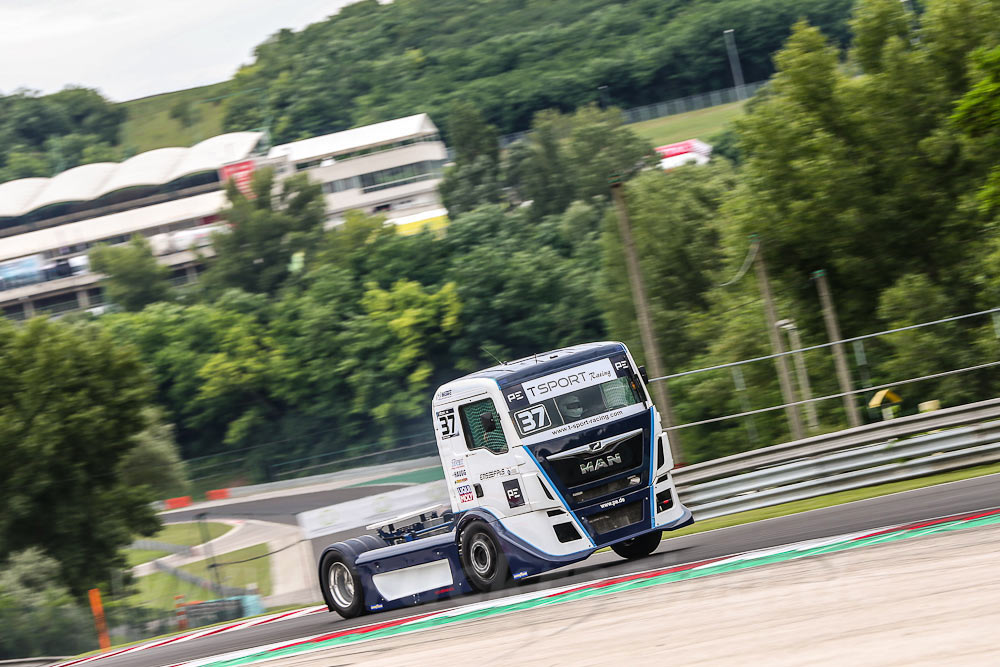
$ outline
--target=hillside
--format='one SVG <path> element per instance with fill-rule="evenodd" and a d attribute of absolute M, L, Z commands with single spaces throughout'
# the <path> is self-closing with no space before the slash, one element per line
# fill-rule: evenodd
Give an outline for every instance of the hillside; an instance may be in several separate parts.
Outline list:
<path fill-rule="evenodd" d="M 189 146 L 209 137 L 222 133 L 223 103 L 231 88 L 229 81 L 216 84 L 157 95 L 126 102 L 119 105 L 128 112 L 121 128 L 120 145 L 129 153 L 136 153 L 169 146 Z M 179 118 L 171 117 L 171 111 L 185 106 L 187 113 L 187 125 Z"/>

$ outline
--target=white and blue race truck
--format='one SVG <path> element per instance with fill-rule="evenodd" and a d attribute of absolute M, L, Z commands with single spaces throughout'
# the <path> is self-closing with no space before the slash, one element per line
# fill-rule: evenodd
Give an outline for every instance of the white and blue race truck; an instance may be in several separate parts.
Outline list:
<path fill-rule="evenodd" d="M 421 603 L 470 592 L 497 590 L 507 583 L 580 561 L 606 545 L 625 558 L 645 557 L 657 548 L 664 530 L 673 530 L 692 523 L 692 513 L 680 502 L 670 473 L 673 463 L 667 438 L 645 384 L 644 369 L 637 367 L 624 343 L 600 342 L 569 347 L 488 368 L 447 383 L 436 391 L 431 407 L 451 506 L 428 507 L 367 527 L 377 532 L 332 544 L 322 554 L 319 566 L 320 586 L 329 609 L 345 617 Z"/>

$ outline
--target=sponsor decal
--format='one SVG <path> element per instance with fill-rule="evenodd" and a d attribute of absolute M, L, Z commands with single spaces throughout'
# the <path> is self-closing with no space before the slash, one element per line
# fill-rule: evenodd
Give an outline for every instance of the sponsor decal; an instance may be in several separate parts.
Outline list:
<path fill-rule="evenodd" d="M 518 579 L 522 578 L 526 576 L 527 576 L 527 572 L 525 571 L 520 571 L 513 574 L 511 578 Z"/>
<path fill-rule="evenodd" d="M 617 499 L 600 504 L 599 506 L 601 509 L 605 509 L 609 508 L 614 507 L 625 502 L 625 497 L 618 497 Z"/>
<path fill-rule="evenodd" d="M 463 485 L 456 488 L 459 495 L 460 502 L 472 502 L 474 498 L 474 495 L 470 486 L 468 485 Z"/>
<path fill-rule="evenodd" d="M 468 481 L 468 477 L 462 477 L 455 480 L 455 484 L 458 485 L 458 484 L 462 484 Z"/>
<path fill-rule="evenodd" d="M 383 608 L 383 604 L 379 603 L 374 605 L 373 605 L 369 608 L 374 611 L 375 611 L 379 610 Z"/>
<path fill-rule="evenodd" d="M 448 409 L 436 411 L 437 425 L 442 440 L 457 436 L 459 435 L 456 421 L 454 408 L 448 408 Z"/>
<path fill-rule="evenodd" d="M 510 508 L 522 507 L 525 503 L 517 478 L 511 480 L 507 480 L 502 483 L 508 503 Z"/>
<path fill-rule="evenodd" d="M 588 427 L 600 423 L 615 419 L 623 415 L 625 410 L 616 410 L 616 411 L 605 413 L 569 424 L 551 430 L 551 435 L 558 435 L 563 433 Z"/>
<path fill-rule="evenodd" d="M 502 477 L 511 476 L 516 474 L 516 467 L 505 467 L 499 469 L 488 471 L 480 474 L 479 477 L 480 481 L 491 479 L 497 477 Z"/>
<path fill-rule="evenodd" d="M 580 464 L 581 475 L 595 472 L 599 470 L 623 463 L 621 453 L 615 453 L 594 459 Z"/>
<path fill-rule="evenodd" d="M 452 472 L 453 476 L 457 478 L 467 476 L 467 473 L 464 467 L 460 468 L 454 468 Z"/>
<path fill-rule="evenodd" d="M 602 383 L 612 379 L 616 376 L 610 360 L 605 358 L 600 360 L 523 383 L 523 390 L 529 401 L 532 404 L 586 387 Z"/>
<path fill-rule="evenodd" d="M 450 396 L 452 393 L 452 389 L 447 389 L 449 390 L 445 390 L 438 393 L 437 398 L 441 399 Z"/>
<path fill-rule="evenodd" d="M 450 463 L 452 468 L 459 468 L 464 466 L 464 460 L 462 459 L 451 459 Z"/>

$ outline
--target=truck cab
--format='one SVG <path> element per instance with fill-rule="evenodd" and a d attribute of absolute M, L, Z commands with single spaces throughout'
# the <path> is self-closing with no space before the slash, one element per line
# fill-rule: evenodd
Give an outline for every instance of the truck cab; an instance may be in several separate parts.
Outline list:
<path fill-rule="evenodd" d="M 679 500 L 670 474 L 673 464 L 667 439 L 639 368 L 622 342 L 599 342 L 568 347 L 487 368 L 445 384 L 434 393 L 431 412 L 451 507 L 422 508 L 418 522 L 409 517 L 394 518 L 390 532 L 376 525 L 385 547 L 374 546 L 354 555 L 353 575 L 368 598 L 365 608 L 370 611 L 400 605 L 381 594 L 376 579 L 406 581 L 406 599 L 411 603 L 471 590 L 495 590 L 506 583 L 579 561 L 606 545 L 627 559 L 648 555 L 658 546 L 663 532 L 692 523 L 691 513 Z M 325 596 L 330 585 L 321 563 L 320 576 Z"/>

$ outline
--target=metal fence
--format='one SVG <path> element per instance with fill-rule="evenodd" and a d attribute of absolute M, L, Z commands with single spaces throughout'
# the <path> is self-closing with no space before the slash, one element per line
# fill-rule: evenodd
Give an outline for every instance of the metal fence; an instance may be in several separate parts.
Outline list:
<path fill-rule="evenodd" d="M 762 81 L 746 84 L 741 87 L 732 87 L 670 100 L 628 109 L 621 111 L 624 124 L 630 124 L 736 102 L 750 98 L 768 82 Z M 505 148 L 529 135 L 530 130 L 503 135 L 500 139 L 500 148 Z"/>
<path fill-rule="evenodd" d="M 629 109 L 622 112 L 624 123 L 630 124 L 731 103 L 747 99 L 752 96 L 768 82 L 764 81 L 747 84 L 739 87 L 733 87 L 661 102 Z"/>

